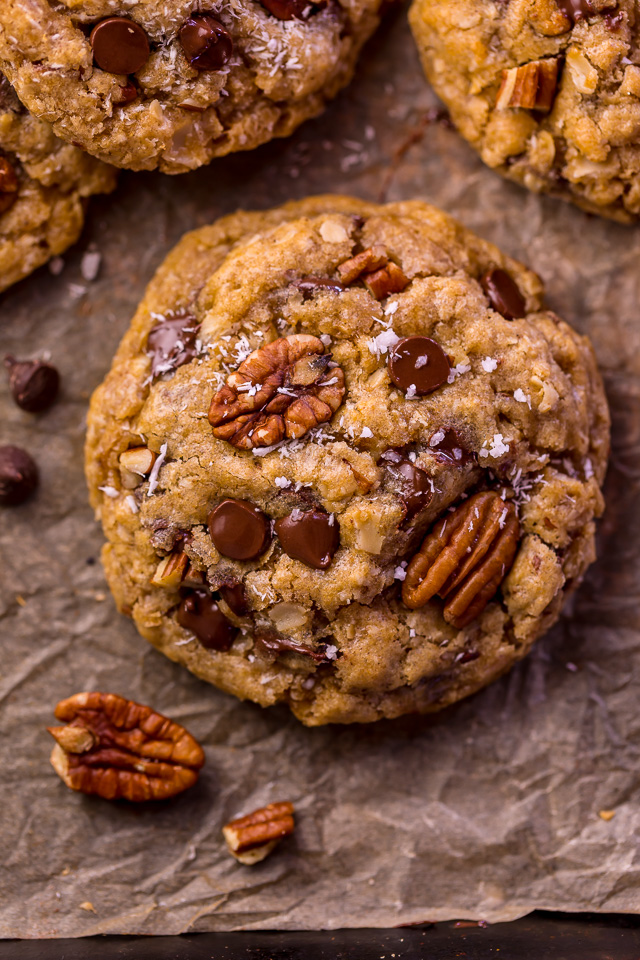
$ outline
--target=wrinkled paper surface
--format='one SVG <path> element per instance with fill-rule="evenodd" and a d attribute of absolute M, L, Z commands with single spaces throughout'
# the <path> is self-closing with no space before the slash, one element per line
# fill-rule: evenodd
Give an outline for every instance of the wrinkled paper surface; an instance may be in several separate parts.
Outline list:
<path fill-rule="evenodd" d="M 30 504 L 0 513 L 0 936 L 65 937 L 104 933 L 174 934 L 186 931 L 380 926 L 452 918 L 510 919 L 536 909 L 638 912 L 640 625 L 638 606 L 640 575 L 640 229 L 611 224 L 554 201 L 535 197 L 491 174 L 453 131 L 428 118 L 437 101 L 423 80 L 402 11 L 369 44 L 355 82 L 319 120 L 308 123 L 294 137 L 181 177 L 126 173 L 115 195 L 92 202 L 85 234 L 58 277 L 43 269 L 0 300 L 0 348 L 23 356 L 50 355 L 63 374 L 62 400 L 44 416 L 29 416 L 11 404 L 4 377 L 0 386 L 0 442 L 22 444 L 34 454 L 43 472 L 40 493 Z M 152 273 L 183 232 L 239 208 L 262 208 L 331 189 L 375 199 L 423 198 L 442 207 L 541 273 L 551 307 L 592 338 L 604 372 L 614 420 L 613 456 L 607 483 L 608 510 L 599 530 L 599 558 L 557 627 L 509 677 L 437 717 L 404 719 L 361 727 L 305 729 L 282 708 L 265 710 L 217 692 L 153 650 L 115 610 L 97 559 L 102 538 L 88 505 L 81 463 L 87 397 L 100 380 Z M 57 700 L 84 689 L 108 690 L 147 703 L 186 726 L 205 746 L 208 760 L 197 787 L 171 802 L 135 806 L 83 797 L 66 789 L 48 763 L 52 742 L 45 730 Z M 227 854 L 219 829 L 230 817 L 285 798 L 299 811 L 296 834 L 260 866 L 243 868 Z M 82 255 L 95 248 L 103 257 L 97 281 L 82 279 Z M 600 810 L 616 811 L 607 823 Z"/>

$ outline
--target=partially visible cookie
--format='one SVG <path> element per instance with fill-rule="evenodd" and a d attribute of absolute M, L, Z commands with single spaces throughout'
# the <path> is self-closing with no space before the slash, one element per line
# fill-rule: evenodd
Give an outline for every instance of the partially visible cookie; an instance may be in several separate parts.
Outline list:
<path fill-rule="evenodd" d="M 118 350 L 111 371 L 91 401 L 86 452 L 90 495 L 108 537 L 102 560 L 119 607 L 160 651 L 222 689 L 265 705 L 283 701 L 307 724 L 364 721 L 441 708 L 493 680 L 527 653 L 535 639 L 557 619 L 563 601 L 594 557 L 594 520 L 603 510 L 601 488 L 608 452 L 608 410 L 590 343 L 543 306 L 540 278 L 432 207 L 417 201 L 380 206 L 345 197 L 323 196 L 260 213 L 237 213 L 186 236 L 160 267 Z"/>
<path fill-rule="evenodd" d="M 378 25 L 381 0 L 233 0 L 205 5 L 192 0 L 76 0 L 53 4 L 46 0 L 4 0 L 0 5 L 0 64 L 31 113 L 53 124 L 56 134 L 114 165 L 138 170 L 158 167 L 166 173 L 186 172 L 230 152 L 251 149 L 276 137 L 288 136 L 303 120 L 320 114 L 327 101 L 351 80 L 360 49 Z"/>
<path fill-rule="evenodd" d="M 117 170 L 85 154 L 79 149 L 56 138 L 50 126 L 30 115 L 17 98 L 6 78 L 0 75 L 0 292 L 25 277 L 52 257 L 63 252 L 78 239 L 83 225 L 86 199 L 92 194 L 109 192 L 115 187 Z"/>
<path fill-rule="evenodd" d="M 637 0 L 414 0 L 409 17 L 427 77 L 449 110 L 454 123 L 489 166 L 533 191 L 549 193 L 573 202 L 587 211 L 627 222 L 640 219 L 640 9 Z"/>

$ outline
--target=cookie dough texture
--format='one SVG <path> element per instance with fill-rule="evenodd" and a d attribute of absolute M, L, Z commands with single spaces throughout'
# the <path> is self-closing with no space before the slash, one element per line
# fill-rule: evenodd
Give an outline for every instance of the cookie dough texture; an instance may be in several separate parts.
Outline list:
<path fill-rule="evenodd" d="M 5 78 L 0 75 L 0 162 L 8 165 L 15 194 L 7 197 L 8 208 L 2 203 L 3 197 L 0 190 L 0 292 L 25 277 L 52 257 L 61 254 L 78 239 L 83 225 L 86 200 L 92 194 L 110 192 L 116 185 L 116 171 L 56 137 L 48 124 L 31 116 L 20 103 Z"/>
<path fill-rule="evenodd" d="M 185 172 L 231 152 L 251 149 L 271 139 L 290 135 L 301 122 L 322 112 L 326 102 L 351 80 L 360 49 L 378 25 L 381 0 L 331 0 L 320 8 L 310 4 L 307 19 L 279 20 L 256 0 L 228 0 L 204 8 L 193 0 L 140 0 L 118 3 L 113 0 L 68 0 L 53 4 L 46 0 L 4 0 L 0 5 L 0 62 L 29 111 L 51 123 L 58 136 L 115 165 L 137 170 L 158 168 L 167 173 Z M 133 77 L 109 73 L 95 65 L 88 33 L 95 24 L 112 16 L 126 16 L 144 29 L 152 46 L 149 59 Z M 202 9 L 210 11 L 232 36 L 233 57 L 220 70 L 198 70 L 187 61 L 178 32 L 188 17 Z M 133 101 L 122 102 L 134 81 Z"/>
<path fill-rule="evenodd" d="M 240 212 L 185 236 L 157 272 L 90 407 L 86 460 L 91 499 L 105 530 L 104 567 L 119 608 L 132 617 L 140 633 L 165 654 L 226 691 L 264 705 L 285 702 L 305 724 L 364 722 L 414 711 L 433 712 L 473 692 L 508 670 L 558 617 L 563 599 L 594 558 L 594 519 L 603 509 L 601 488 L 608 452 L 610 418 L 590 343 L 543 306 L 540 278 L 436 209 L 417 201 L 380 206 L 329 194 L 258 213 Z M 291 333 L 320 336 L 347 379 L 343 402 L 330 420 L 297 440 L 286 440 L 271 451 L 240 450 L 214 436 L 206 415 L 214 393 L 250 351 Z M 476 489 L 503 484 L 518 505 L 522 533 L 515 562 L 500 591 L 476 620 L 459 631 L 444 621 L 441 599 L 410 611 L 400 599 L 404 568 L 437 518 Z M 227 497 L 249 500 L 273 520 L 311 506 L 335 514 L 341 543 L 328 569 L 317 570 L 287 556 L 276 538 L 258 560 L 238 563 L 218 554 L 205 526 L 209 511 Z M 185 533 L 184 548 L 193 566 L 204 573 L 213 591 L 219 583 L 242 583 L 250 610 L 228 652 L 205 649 L 176 619 L 179 590 L 150 585 L 159 562 Z M 428 396 L 409 399 L 388 377 L 386 344 L 413 333 L 435 338 L 452 360 L 449 381 Z M 339 291 L 318 288 L 304 296 L 294 278 L 337 276 L 335 269 L 356 251 L 382 244 L 410 281 L 403 291 L 378 302 L 362 284 Z M 153 380 L 146 342 L 156 323 L 186 309 L 200 322 L 197 357 Z M 407 522 L 401 498 L 390 486 L 384 453 L 408 450 L 433 483 L 433 499 Z M 526 301 L 526 317 L 510 322 L 492 309 L 478 278 L 496 266 L 511 274 Z M 144 444 L 161 457 L 161 468 L 133 491 L 124 488 L 118 462 L 123 451 Z M 255 642 L 256 629 L 266 626 L 292 641 L 329 651 L 325 664 L 291 651 L 264 658 Z M 468 455 L 459 463 L 438 456 L 437 440 L 444 430 L 455 430 Z"/>
<path fill-rule="evenodd" d="M 549 193 L 573 202 L 585 210 L 623 221 L 636 221 L 640 216 L 640 8 L 634 0 L 414 0 L 409 18 L 427 77 L 447 107 L 459 131 L 475 147 L 486 164 L 533 191 Z M 499 93 L 506 72 L 520 68 L 519 80 L 526 80 L 526 67 L 539 62 L 557 72 L 557 81 L 550 84 L 550 110 L 500 104 Z M 516 89 L 515 103 L 523 99 Z M 529 66 L 529 81 L 536 67 Z M 513 72 L 506 83 L 517 79 Z"/>

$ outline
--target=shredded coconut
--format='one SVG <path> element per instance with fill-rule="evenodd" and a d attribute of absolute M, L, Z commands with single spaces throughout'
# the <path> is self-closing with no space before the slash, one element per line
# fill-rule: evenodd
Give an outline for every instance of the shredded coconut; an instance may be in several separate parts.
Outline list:
<path fill-rule="evenodd" d="M 365 426 L 362 430 L 361 434 L 361 438 L 372 438 L 374 435 L 370 428 L 366 427 Z"/>
<path fill-rule="evenodd" d="M 490 456 L 494 458 L 498 458 L 509 452 L 510 447 L 507 441 L 506 443 L 502 434 L 495 434 L 490 442 L 488 447 L 483 447 L 479 452 L 481 456 Z"/>
<path fill-rule="evenodd" d="M 378 359 L 399 341 L 398 335 L 391 329 L 387 329 L 377 336 L 368 341 L 368 345 L 370 352 L 375 355 Z"/>
<path fill-rule="evenodd" d="M 158 476 L 161 468 L 165 461 L 168 446 L 166 441 L 161 446 L 159 455 L 154 464 L 149 477 L 149 485 L 147 495 L 149 497 L 153 495 L 158 485 Z"/>
<path fill-rule="evenodd" d="M 125 497 L 125 501 L 131 512 L 135 514 L 139 512 L 139 508 L 134 496 L 132 495 L 128 495 Z"/>
<path fill-rule="evenodd" d="M 102 256 L 98 251 L 86 251 L 82 257 L 80 266 L 82 277 L 89 282 L 93 281 L 97 278 L 101 264 Z"/>
<path fill-rule="evenodd" d="M 98 489 L 104 493 L 108 497 L 114 499 L 119 496 L 119 491 L 112 486 L 106 485 L 104 486 L 100 486 Z"/>
<path fill-rule="evenodd" d="M 284 476 L 280 476 L 275 478 L 274 482 L 277 487 L 281 489 L 286 489 L 291 485 L 291 481 Z"/>
<path fill-rule="evenodd" d="M 495 371 L 498 365 L 497 361 L 492 357 L 487 356 L 481 361 L 481 365 L 484 371 L 488 373 Z"/>

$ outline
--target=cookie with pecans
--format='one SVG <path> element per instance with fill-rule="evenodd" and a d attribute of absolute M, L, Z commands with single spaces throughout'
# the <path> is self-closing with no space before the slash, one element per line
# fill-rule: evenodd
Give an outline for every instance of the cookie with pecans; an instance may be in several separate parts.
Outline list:
<path fill-rule="evenodd" d="M 87 198 L 96 193 L 107 193 L 114 189 L 116 182 L 116 170 L 57 138 L 48 124 L 30 115 L 20 102 L 5 77 L 0 74 L 0 292 L 28 275 L 51 258 L 62 253 L 78 239 L 83 225 Z"/>
<path fill-rule="evenodd" d="M 544 307 L 540 278 L 436 209 L 417 201 L 380 206 L 345 197 L 320 196 L 259 213 L 238 212 L 185 236 L 156 274 L 107 375 L 91 401 L 85 457 L 91 498 L 106 535 L 103 564 L 119 608 L 160 651 L 227 692 L 266 706 L 284 701 L 305 724 L 364 722 L 415 711 L 434 711 L 479 689 L 517 663 L 558 616 L 565 596 L 578 583 L 594 556 L 594 520 L 603 510 L 601 488 L 608 455 L 610 417 L 590 343 Z"/>
<path fill-rule="evenodd" d="M 640 9 L 636 0 L 414 0 L 410 13 L 410 22 L 428 80 L 449 109 L 454 124 L 490 167 L 530 189 L 572 201 L 585 210 L 628 223 L 640 219 Z"/>
<path fill-rule="evenodd" d="M 232 0 L 208 5 L 194 0 L 77 0 L 52 4 L 49 0 L 2 0 L 0 7 L 0 64 L 30 112 L 51 124 L 59 137 L 116 166 L 139 170 L 157 168 L 173 174 L 197 168 L 218 156 L 253 148 L 272 139 L 289 135 L 306 119 L 317 116 L 352 77 L 360 50 L 379 24 L 382 0 L 363 0 L 355 5 L 337 0 Z"/>

